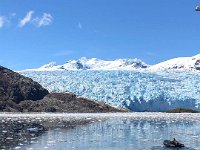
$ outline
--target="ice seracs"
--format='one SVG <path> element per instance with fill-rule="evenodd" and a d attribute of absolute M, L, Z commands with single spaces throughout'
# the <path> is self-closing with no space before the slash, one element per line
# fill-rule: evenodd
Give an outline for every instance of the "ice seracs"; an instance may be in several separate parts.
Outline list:
<path fill-rule="evenodd" d="M 200 89 L 199 91 L 200 83 L 200 74 L 191 72 L 192 73 L 184 72 L 157 72 L 149 73 L 151 72 L 128 71 L 121 71 L 116 70 L 114 71 L 88 70 L 83 71 L 32 71 L 20 72 L 24 75 L 33 79 L 41 84 L 51 92 L 54 93 L 72 92 L 79 96 L 95 100 L 103 101 L 113 106 L 122 107 L 127 108 L 133 111 L 165 111 L 177 108 L 189 108 L 195 110 L 200 110 Z"/>
<path fill-rule="evenodd" d="M 200 54 L 196 55 L 192 57 L 183 57 L 171 59 L 164 62 L 162 62 L 158 64 L 150 66 L 147 70 L 152 71 L 165 71 L 163 70 L 168 71 L 188 71 L 199 72 L 200 70 Z"/>

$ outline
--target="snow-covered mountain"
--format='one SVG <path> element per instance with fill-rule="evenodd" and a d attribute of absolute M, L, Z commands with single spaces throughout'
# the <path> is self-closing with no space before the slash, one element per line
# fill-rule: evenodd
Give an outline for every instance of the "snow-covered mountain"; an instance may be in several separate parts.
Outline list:
<path fill-rule="evenodd" d="M 26 70 L 33 71 L 50 71 L 67 70 L 130 70 L 143 69 L 148 67 L 150 65 L 148 65 L 140 60 L 138 59 L 119 59 L 112 61 L 107 61 L 95 58 L 88 59 L 84 57 L 78 60 L 71 60 L 62 65 L 57 65 L 56 62 L 52 62 L 41 67 L 36 69 L 28 69 Z"/>
<path fill-rule="evenodd" d="M 88 59 L 84 57 L 80 59 L 76 60 L 70 60 L 66 62 L 66 63 L 62 65 L 58 65 L 56 62 L 52 62 L 48 64 L 42 66 L 42 67 L 34 69 L 28 69 L 25 71 L 45 71 L 74 70 L 139 70 L 137 71 L 144 70 L 153 72 L 162 71 L 188 71 L 199 72 L 200 70 L 200 54 L 190 57 L 183 57 L 171 59 L 154 65 L 149 65 L 145 63 L 139 59 L 135 58 L 136 59 L 117 59 L 112 61 L 108 61 L 95 58 Z"/>
<path fill-rule="evenodd" d="M 200 70 L 200 54 L 190 57 L 183 57 L 171 59 L 164 62 L 162 62 L 158 64 L 150 66 L 147 70 L 152 71 L 171 71 L 175 70 L 182 71 L 195 71 L 199 72 Z"/>

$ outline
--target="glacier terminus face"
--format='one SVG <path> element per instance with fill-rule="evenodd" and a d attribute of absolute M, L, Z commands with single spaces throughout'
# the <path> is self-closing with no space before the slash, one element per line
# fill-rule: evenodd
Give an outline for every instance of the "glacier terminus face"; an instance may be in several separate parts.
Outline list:
<path fill-rule="evenodd" d="M 167 71 L 158 72 L 138 71 L 121 71 L 117 70 L 113 71 L 87 70 L 77 70 L 71 71 L 64 71 L 27 71 L 19 72 L 22 74 L 33 79 L 41 84 L 51 92 L 72 92 L 80 96 L 92 99 L 94 100 L 103 101 L 114 106 L 127 108 L 132 111 L 164 111 L 175 108 L 179 107 L 186 108 L 190 108 L 200 110 L 200 74 L 196 73 L 185 72 Z"/>

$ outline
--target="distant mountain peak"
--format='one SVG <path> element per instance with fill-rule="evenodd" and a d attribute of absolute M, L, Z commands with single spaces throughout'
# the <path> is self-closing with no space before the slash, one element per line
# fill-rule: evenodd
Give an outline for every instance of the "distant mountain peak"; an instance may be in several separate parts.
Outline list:
<path fill-rule="evenodd" d="M 73 70 L 136 70 L 141 71 L 141 70 L 154 72 L 161 71 L 188 71 L 199 72 L 200 70 L 200 53 L 196 55 L 191 57 L 180 57 L 171 59 L 151 66 L 147 64 L 139 59 L 136 58 L 132 59 L 123 59 L 109 60 L 105 60 L 94 58 L 90 58 L 83 57 L 77 60 L 72 60 L 66 61 L 63 65 L 59 65 L 55 62 L 51 62 L 39 68 L 35 69 L 28 69 L 25 71 L 52 71 Z"/>
<path fill-rule="evenodd" d="M 51 68 L 58 65 L 57 64 L 57 63 L 53 61 L 49 63 L 42 66 L 41 68 Z"/>
<path fill-rule="evenodd" d="M 149 67 L 149 65 L 148 65 L 140 60 L 141 59 L 134 58 L 136 59 L 125 59 L 107 60 L 103 60 L 95 58 L 87 59 L 89 58 L 83 57 L 77 60 L 71 60 L 67 61 L 62 65 L 57 65 L 57 63 L 55 62 L 51 62 L 39 68 L 35 69 L 28 69 L 26 70 L 35 71 L 48 71 L 65 70 L 130 70 L 143 69 Z"/>

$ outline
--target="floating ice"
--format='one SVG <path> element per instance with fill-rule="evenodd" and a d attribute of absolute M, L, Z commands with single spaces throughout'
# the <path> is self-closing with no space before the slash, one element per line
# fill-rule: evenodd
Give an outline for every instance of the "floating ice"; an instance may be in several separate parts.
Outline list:
<path fill-rule="evenodd" d="M 51 114 L 46 113 L 40 114 L 37 113 L 33 114 L 18 114 L 0 113 L 0 120 L 4 120 L 5 118 L 10 117 L 14 121 L 19 120 L 23 121 L 28 119 L 34 122 L 37 121 L 36 117 L 40 118 L 44 124 L 51 126 L 51 129 L 43 134 L 41 134 L 39 138 L 30 141 L 25 144 L 20 146 L 22 150 L 23 149 L 47 149 L 51 150 L 62 149 L 78 149 L 86 150 L 91 149 L 100 150 L 104 149 L 109 150 L 122 150 L 133 149 L 140 150 L 138 149 L 147 150 L 164 150 L 163 144 L 163 140 L 175 138 L 186 145 L 188 147 L 187 150 L 197 150 L 200 146 L 199 142 L 200 136 L 199 127 L 200 119 L 199 114 L 188 114 L 190 113 L 182 114 L 154 113 L 108 113 L 96 114 L 98 113 L 74 114 L 61 113 Z M 81 124 L 80 125 L 78 120 L 87 120 L 87 118 L 95 119 L 97 122 L 93 123 Z M 58 127 L 61 122 L 69 124 L 69 120 L 76 126 L 70 127 Z M 99 119 L 104 120 L 103 122 L 98 122 Z M 54 125 L 49 122 L 51 119 Z M 19 144 L 16 146 L 19 147 Z"/>

